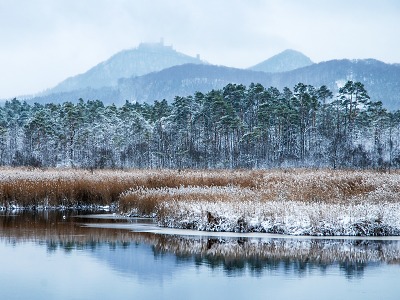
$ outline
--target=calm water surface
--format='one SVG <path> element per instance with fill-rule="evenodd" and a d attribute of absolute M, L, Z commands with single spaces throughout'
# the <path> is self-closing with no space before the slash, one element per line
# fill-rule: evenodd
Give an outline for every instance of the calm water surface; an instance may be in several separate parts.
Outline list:
<path fill-rule="evenodd" d="M 150 232 L 154 226 L 149 220 L 112 218 L 101 216 L 84 216 L 80 213 L 41 212 L 37 213 L 22 212 L 11 214 L 0 211 L 0 299 L 400 299 L 400 240 L 310 239 L 306 238 L 246 237 L 187 235 L 172 234 L 166 231 Z"/>

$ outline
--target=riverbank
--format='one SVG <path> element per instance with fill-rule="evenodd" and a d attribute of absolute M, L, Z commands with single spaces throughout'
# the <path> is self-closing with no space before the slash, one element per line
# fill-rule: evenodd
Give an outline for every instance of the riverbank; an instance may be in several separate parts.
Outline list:
<path fill-rule="evenodd" d="M 148 216 L 155 217 L 159 225 L 167 227 L 210 231 L 261 232 L 294 235 L 339 236 L 377 236 L 400 235 L 400 174 L 385 174 L 374 172 L 338 171 L 324 170 L 269 170 L 260 172 L 258 184 L 253 187 L 240 187 L 232 185 L 220 187 L 215 186 L 205 187 L 195 186 L 187 187 L 150 189 L 146 188 L 134 189 L 122 194 L 120 200 L 120 207 L 124 211 L 129 211 L 131 216 Z"/>
<path fill-rule="evenodd" d="M 232 185 L 244 187 L 251 187 L 257 184 L 258 179 L 247 172 L 237 171 L 229 173 L 222 171 L 191 171 L 157 170 L 96 170 L 92 171 L 75 169 L 50 169 L 0 168 L 0 207 L 4 209 L 43 208 L 74 208 L 94 206 L 118 205 L 121 194 L 130 189 L 146 188 L 144 189 L 173 188 L 184 186 L 221 186 Z"/>
<path fill-rule="evenodd" d="M 122 214 L 130 216 L 145 216 L 154 218 L 160 226 L 174 228 L 202 230 L 209 231 L 262 232 L 295 235 L 338 236 L 377 236 L 400 235 L 400 174 L 397 172 L 389 174 L 370 171 L 341 171 L 304 169 L 286 170 L 183 170 L 139 170 L 117 171 L 51 170 L 1 169 L 0 182 L 0 207 L 10 210 L 14 207 L 35 209 L 50 207 L 80 207 L 89 206 L 114 207 Z"/>

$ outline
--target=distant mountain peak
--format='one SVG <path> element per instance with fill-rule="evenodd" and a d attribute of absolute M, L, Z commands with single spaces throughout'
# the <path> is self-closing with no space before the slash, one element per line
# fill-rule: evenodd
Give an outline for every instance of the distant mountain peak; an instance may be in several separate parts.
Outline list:
<path fill-rule="evenodd" d="M 291 71 L 300 68 L 308 66 L 313 64 L 310 58 L 298 51 L 290 49 L 288 49 L 254 66 L 249 68 L 250 70 L 267 72 L 272 73 Z"/>
<path fill-rule="evenodd" d="M 141 76 L 126 78 L 119 80 L 116 86 L 94 89 L 89 88 L 76 90 L 68 92 L 60 92 L 31 99 L 31 101 L 41 103 L 76 101 L 80 98 L 87 100 L 99 99 L 108 104 L 112 103 L 123 105 L 126 100 L 151 103 L 155 100 L 163 100 L 172 101 L 175 96 L 182 96 L 193 95 L 196 91 L 205 93 L 214 89 L 221 89 L 229 83 L 243 84 L 248 86 L 252 83 L 259 83 L 265 86 L 272 86 L 281 90 L 286 87 L 292 88 L 300 82 L 311 85 L 317 88 L 325 84 L 334 94 L 349 80 L 358 81 L 363 83 L 373 101 L 382 101 L 385 107 L 391 110 L 398 110 L 400 106 L 400 86 L 399 82 L 400 74 L 400 64 L 388 64 L 372 59 L 361 59 L 357 60 L 341 59 L 317 63 L 301 68 L 286 72 L 272 73 L 231 68 L 206 64 L 187 64 L 177 65 Z"/>
<path fill-rule="evenodd" d="M 103 61 L 86 72 L 66 79 L 55 87 L 46 91 L 44 94 L 57 93 L 90 88 L 95 89 L 107 87 L 112 87 L 117 85 L 119 79 L 145 75 L 152 72 L 156 72 L 169 67 L 190 63 L 199 64 L 205 63 L 200 59 L 199 55 L 192 57 L 176 51 L 172 46 L 166 46 L 162 40 L 157 43 L 141 43 L 138 47 L 131 49 L 123 50 L 115 54 L 105 61 Z"/>
<path fill-rule="evenodd" d="M 305 56 L 304 54 L 299 51 L 292 49 L 287 49 L 273 56 L 274 57 L 286 54 L 290 54 Z"/>

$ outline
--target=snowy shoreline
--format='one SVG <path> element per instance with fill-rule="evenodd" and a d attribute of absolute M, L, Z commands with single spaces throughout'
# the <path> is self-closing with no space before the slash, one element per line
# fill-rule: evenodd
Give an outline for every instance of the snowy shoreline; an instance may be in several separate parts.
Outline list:
<path fill-rule="evenodd" d="M 9 211 L 26 209 L 35 210 L 55 209 L 60 210 L 111 210 L 126 216 L 153 217 L 159 226 L 170 228 L 185 229 L 213 232 L 254 232 L 293 235 L 318 236 L 400 236 L 400 172 L 385 173 L 373 171 L 326 170 L 303 169 L 263 170 L 129 170 L 99 171 L 91 172 L 83 170 L 41 170 L 3 169 L 0 175 L 0 211 Z"/>
<path fill-rule="evenodd" d="M 215 232 L 236 232 L 249 233 L 256 232 L 302 236 L 400 236 L 400 202 L 396 201 L 394 197 L 381 191 L 372 191 L 361 196 L 356 196 L 341 200 L 323 201 L 319 200 L 309 201 L 298 201 L 280 197 L 276 199 L 264 199 L 271 194 L 258 190 L 229 186 L 225 187 L 188 187 L 157 189 L 132 190 L 122 195 L 134 203 L 135 207 L 129 210 L 126 216 L 142 216 L 153 217 L 159 226 L 170 228 Z M 150 204 L 153 206 L 151 211 L 147 208 Z M 142 205 L 146 205 L 143 210 Z"/>
<path fill-rule="evenodd" d="M 381 205 L 362 203 L 351 207 L 342 205 L 320 204 L 316 203 L 308 204 L 297 202 L 274 202 L 266 204 L 258 204 L 256 209 L 251 207 L 251 211 L 246 211 L 246 204 L 242 203 L 239 207 L 229 207 L 216 203 L 201 204 L 197 203 L 181 204 L 180 214 L 158 218 L 158 224 L 165 227 L 206 231 L 237 232 L 255 232 L 291 235 L 322 236 L 400 236 L 400 204 L 386 204 L 384 210 Z M 267 217 L 262 212 L 267 210 L 271 212 Z"/>
<path fill-rule="evenodd" d="M 400 204 L 386 203 L 384 210 L 381 205 L 376 205 L 369 203 L 363 203 L 353 206 L 321 204 L 306 204 L 298 202 L 272 202 L 267 204 L 257 204 L 257 208 L 251 207 L 251 212 L 246 209 L 247 203 L 242 203 L 234 207 L 218 203 L 180 203 L 176 213 L 169 215 L 153 216 L 159 226 L 169 228 L 213 232 L 264 233 L 299 236 L 400 236 Z M 142 216 L 134 210 L 127 214 L 127 216 Z M 266 210 L 273 211 L 267 216 L 263 214 Z"/>
<path fill-rule="evenodd" d="M 119 216 L 132 217 L 143 217 L 152 218 L 159 227 L 192 231 L 216 233 L 251 233 L 272 234 L 292 236 L 358 237 L 373 237 L 400 236 L 400 203 L 383 203 L 379 204 L 367 203 L 360 203 L 352 205 L 317 203 L 306 203 L 281 200 L 283 201 L 272 201 L 267 203 L 244 201 L 235 204 L 223 202 L 187 202 L 183 201 L 172 203 L 164 203 L 161 209 L 163 213 L 159 215 L 155 214 L 151 216 L 140 214 L 134 209 L 127 213 L 120 212 Z M 102 205 L 46 206 L 42 205 L 25 207 L 16 205 L 0 206 L 0 211 L 13 213 L 26 210 L 31 211 L 56 210 L 60 211 L 73 210 L 100 212 L 114 212 L 118 211 L 117 205 Z M 175 213 L 166 213 L 167 209 Z"/>

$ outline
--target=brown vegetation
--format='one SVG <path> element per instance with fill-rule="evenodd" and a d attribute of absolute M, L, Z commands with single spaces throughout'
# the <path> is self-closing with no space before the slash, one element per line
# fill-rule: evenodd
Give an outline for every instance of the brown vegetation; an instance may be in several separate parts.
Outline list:
<path fill-rule="evenodd" d="M 219 170 L 209 171 L 147 170 L 111 171 L 97 171 L 52 169 L 43 171 L 39 169 L 14 169 L 8 168 L 0 170 L 0 206 L 6 207 L 13 204 L 25 207 L 42 205 L 49 206 L 62 206 L 90 205 L 94 204 L 101 205 L 116 203 L 119 199 L 120 194 L 128 190 L 137 188 L 154 189 L 165 187 L 174 188 L 193 185 L 200 186 L 222 186 L 233 185 L 241 187 L 257 187 L 262 181 L 262 171 L 223 171 Z"/>
<path fill-rule="evenodd" d="M 400 175 L 371 172 L 316 170 L 260 170 L 256 171 L 246 170 L 142 170 L 116 171 L 100 171 L 90 172 L 83 170 L 46 170 L 10 169 L 0 169 L 0 204 L 6 205 L 12 203 L 23 206 L 40 205 L 54 205 L 93 204 L 105 205 L 116 202 L 120 199 L 123 209 L 134 207 L 147 195 L 145 201 L 149 202 L 148 206 L 154 206 L 157 202 L 167 200 L 156 191 L 164 188 L 195 187 L 224 187 L 229 186 L 236 187 L 235 194 L 236 198 L 238 190 L 262 192 L 258 195 L 265 201 L 283 199 L 287 200 L 304 201 L 342 202 L 357 197 L 365 197 L 380 189 L 382 193 L 390 194 L 393 201 L 398 201 L 400 193 Z M 191 195 L 180 195 L 179 197 L 203 198 L 208 201 L 218 201 L 230 199 L 232 195 L 223 190 L 223 194 L 201 192 L 197 190 Z M 129 190 L 132 192 L 123 193 Z"/>
<path fill-rule="evenodd" d="M 311 203 L 347 204 L 351 203 L 355 204 L 365 200 L 376 203 L 382 200 L 390 202 L 400 202 L 400 177 L 398 173 L 391 174 L 368 171 L 344 171 L 297 169 L 290 170 L 238 171 L 203 171 L 202 181 L 197 180 L 202 171 L 189 171 L 182 173 L 186 175 L 185 184 L 179 184 L 171 185 L 169 181 L 177 178 L 166 178 L 163 186 L 161 176 L 159 180 L 160 184 L 132 189 L 122 194 L 120 198 L 120 208 L 124 211 L 131 209 L 137 209 L 139 214 L 149 215 L 157 210 L 157 205 L 167 202 L 193 201 L 214 202 L 226 202 L 259 201 L 263 202 L 274 201 L 297 201 Z M 228 189 L 210 189 L 210 187 L 231 187 Z M 226 180 L 230 175 L 234 180 Z"/>

